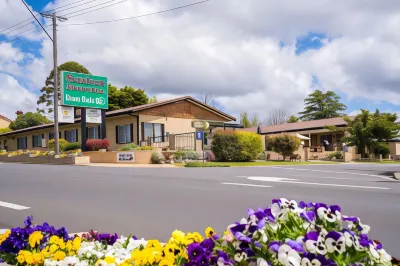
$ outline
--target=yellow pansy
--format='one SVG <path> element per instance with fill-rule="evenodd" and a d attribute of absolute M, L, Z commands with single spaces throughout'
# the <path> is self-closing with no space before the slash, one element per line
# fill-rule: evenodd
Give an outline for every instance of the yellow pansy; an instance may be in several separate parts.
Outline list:
<path fill-rule="evenodd" d="M 185 233 L 183 232 L 178 230 L 174 230 L 172 233 L 172 237 L 177 241 L 179 242 L 183 241 L 185 237 Z"/>
<path fill-rule="evenodd" d="M 81 245 L 81 238 L 79 237 L 75 237 L 72 243 L 73 247 L 74 250 L 77 251 L 80 249 Z"/>
<path fill-rule="evenodd" d="M 53 244 L 51 245 L 49 250 L 51 254 L 54 253 L 58 250 L 58 246 L 55 244 Z"/>
<path fill-rule="evenodd" d="M 57 251 L 53 256 L 52 259 L 55 260 L 59 261 L 64 259 L 66 256 L 65 252 L 61 251 Z"/>
<path fill-rule="evenodd" d="M 25 258 L 23 254 L 19 254 L 17 257 L 18 264 L 19 263 L 21 264 L 25 262 Z"/>
<path fill-rule="evenodd" d="M 211 238 L 215 233 L 215 230 L 211 227 L 207 227 L 205 231 L 205 234 L 207 238 Z"/>
<path fill-rule="evenodd" d="M 11 231 L 9 230 L 7 230 L 3 233 L 5 234 L 0 234 L 0 245 L 8 238 L 11 233 Z"/>
<path fill-rule="evenodd" d="M 54 244 L 57 243 L 57 242 L 59 238 L 58 236 L 54 235 L 50 237 L 49 242 L 50 244 Z"/>
<path fill-rule="evenodd" d="M 72 245 L 72 241 L 70 240 L 69 239 L 65 245 L 66 248 L 68 252 L 72 250 L 73 246 Z"/>
<path fill-rule="evenodd" d="M 162 259 L 158 265 L 159 266 L 172 266 L 174 265 L 174 261 L 172 260 L 167 259 L 163 259 L 163 261 Z"/>
<path fill-rule="evenodd" d="M 161 250 L 162 248 L 162 247 L 159 241 L 157 240 L 148 240 L 146 247 L 147 248 L 154 248 L 158 250 Z"/>
<path fill-rule="evenodd" d="M 46 247 L 46 248 L 41 251 L 41 254 L 46 258 L 50 257 L 49 246 Z"/>
<path fill-rule="evenodd" d="M 29 237 L 29 243 L 32 248 L 33 248 L 37 245 L 35 244 L 39 245 L 41 240 L 43 239 L 43 236 L 41 232 L 40 231 L 36 231 L 32 233 Z"/>
<path fill-rule="evenodd" d="M 33 264 L 33 257 L 31 253 L 29 253 L 31 252 L 27 253 L 23 256 L 25 256 L 25 261 L 29 266 L 29 264 Z"/>
<path fill-rule="evenodd" d="M 132 262 L 128 259 L 129 260 L 125 260 L 121 263 L 117 265 L 119 266 L 132 266 Z"/>
<path fill-rule="evenodd" d="M 44 262 L 44 258 L 43 254 L 39 253 L 35 253 L 31 256 L 33 257 L 33 262 L 35 265 L 40 264 L 42 264 Z"/>
<path fill-rule="evenodd" d="M 108 264 L 115 264 L 115 258 L 110 256 L 106 256 L 104 259 L 104 261 Z"/>

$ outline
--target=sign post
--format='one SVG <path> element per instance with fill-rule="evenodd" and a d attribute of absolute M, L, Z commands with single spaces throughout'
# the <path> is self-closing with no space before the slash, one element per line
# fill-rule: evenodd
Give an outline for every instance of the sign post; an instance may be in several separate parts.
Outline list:
<path fill-rule="evenodd" d="M 86 141 L 87 137 L 86 130 L 86 126 L 87 122 L 98 123 L 102 123 L 102 137 L 105 138 L 105 110 L 108 109 L 108 82 L 106 77 L 90 75 L 86 74 L 64 71 L 60 72 L 61 80 L 60 84 L 61 86 L 60 91 L 61 105 L 66 106 L 71 106 L 81 108 L 81 131 L 82 151 L 86 151 Z M 86 108 L 91 108 L 87 110 Z"/>

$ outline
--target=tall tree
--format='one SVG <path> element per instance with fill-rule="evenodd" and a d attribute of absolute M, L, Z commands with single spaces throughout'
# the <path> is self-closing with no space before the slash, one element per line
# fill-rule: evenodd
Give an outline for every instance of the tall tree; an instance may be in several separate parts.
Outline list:
<path fill-rule="evenodd" d="M 288 120 L 287 123 L 294 123 L 299 122 L 299 118 L 293 115 L 291 115 Z"/>
<path fill-rule="evenodd" d="M 109 84 L 108 89 L 109 87 L 109 109 L 107 109 L 111 111 L 113 110 L 117 110 L 132 107 L 149 103 L 149 98 L 143 89 L 135 89 L 126 85 L 124 88 L 119 89 L 113 85 Z"/>
<path fill-rule="evenodd" d="M 379 146 L 383 142 L 388 142 L 399 135 L 400 125 L 396 122 L 397 118 L 397 114 L 381 113 L 378 110 L 374 113 L 361 109 L 361 113 L 354 118 L 353 119 L 347 116 L 343 117 L 347 124 L 346 128 L 328 127 L 333 131 L 344 131 L 348 133 L 341 140 L 349 146 L 356 146 L 362 157 L 367 157 L 367 154 L 374 152 L 374 149 Z"/>
<path fill-rule="evenodd" d="M 16 120 L 12 121 L 9 126 L 9 128 L 13 130 L 17 130 L 31 127 L 49 123 L 51 122 L 44 116 L 39 113 L 36 113 L 28 112 L 24 114 L 22 114 L 17 116 Z"/>
<path fill-rule="evenodd" d="M 264 122 L 267 125 L 275 125 L 282 124 L 286 123 L 289 119 L 290 118 L 290 114 L 287 110 L 283 109 L 276 108 L 269 111 L 269 112 L 267 117 Z"/>
<path fill-rule="evenodd" d="M 200 96 L 200 100 L 204 103 L 213 107 L 215 107 L 214 99 L 213 95 L 208 93 L 204 93 L 204 94 Z"/>
<path fill-rule="evenodd" d="M 245 128 L 256 127 L 261 125 L 260 121 L 259 120 L 258 116 L 255 112 L 250 118 L 247 112 L 242 112 L 240 116 L 240 123 L 244 125 Z"/>
<path fill-rule="evenodd" d="M 149 104 L 153 103 L 157 103 L 158 101 L 156 97 L 157 96 L 152 96 L 154 97 L 149 98 L 148 102 Z"/>
<path fill-rule="evenodd" d="M 335 93 L 331 91 L 324 93 L 318 89 L 311 94 L 304 100 L 306 107 L 305 105 L 304 111 L 298 113 L 302 116 L 298 117 L 303 120 L 316 120 L 344 116 L 341 112 L 346 110 L 348 108 L 340 102 L 340 97 Z"/>
<path fill-rule="evenodd" d="M 53 111 L 54 88 L 54 72 L 52 69 L 49 75 L 46 79 L 45 86 L 39 91 L 43 94 L 39 98 L 37 102 L 38 105 L 45 104 L 46 108 L 41 109 L 39 108 L 36 110 L 40 113 L 52 113 Z M 87 74 L 91 73 L 82 65 L 78 63 L 73 61 L 69 61 L 58 66 L 58 90 L 60 91 L 60 71 L 67 71 Z M 60 93 L 59 94 L 59 101 L 60 99 Z"/>

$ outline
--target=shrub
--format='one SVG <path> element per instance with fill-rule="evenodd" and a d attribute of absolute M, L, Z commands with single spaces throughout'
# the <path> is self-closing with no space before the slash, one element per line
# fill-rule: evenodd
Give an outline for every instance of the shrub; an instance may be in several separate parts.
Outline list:
<path fill-rule="evenodd" d="M 110 143 L 108 139 L 89 139 L 91 140 L 87 140 L 86 145 L 87 149 L 91 151 L 97 151 L 101 149 L 108 149 Z"/>
<path fill-rule="evenodd" d="M 327 158 L 331 160 L 334 158 L 339 159 L 343 159 L 343 155 L 342 152 L 338 151 L 334 152 L 333 152 L 329 154 L 328 154 Z"/>
<path fill-rule="evenodd" d="M 251 161 L 257 159 L 258 154 L 263 151 L 262 142 L 261 137 L 255 133 L 251 132 L 235 131 L 217 131 L 213 138 L 211 149 L 215 156 L 218 161 Z"/>
<path fill-rule="evenodd" d="M 188 167 L 230 167 L 229 165 L 225 164 L 216 164 L 212 163 L 214 164 L 203 162 L 188 162 L 183 166 Z"/>
<path fill-rule="evenodd" d="M 267 159 L 264 153 L 259 153 L 257 156 L 257 160 L 264 160 L 265 161 Z"/>
<path fill-rule="evenodd" d="M 128 144 L 119 149 L 121 151 L 127 151 L 134 150 L 139 146 L 133 143 L 130 144 Z"/>
<path fill-rule="evenodd" d="M 65 145 L 64 146 L 62 151 L 68 151 L 77 150 L 81 148 L 81 147 L 80 143 L 76 142 L 72 142 L 74 143 L 69 143 Z"/>
<path fill-rule="evenodd" d="M 373 145 L 373 152 L 378 158 L 381 153 L 382 155 L 382 157 L 385 158 L 390 154 L 390 149 L 388 144 L 384 143 L 377 143 Z"/>
<path fill-rule="evenodd" d="M 138 147 L 134 150 L 153 150 L 153 147 L 151 146 L 140 146 L 142 147 Z"/>
<path fill-rule="evenodd" d="M 65 146 L 69 144 L 69 142 L 64 139 L 60 138 L 59 141 L 59 145 L 60 151 L 63 151 Z M 55 140 L 53 139 L 49 141 L 49 150 L 54 151 L 55 151 Z"/>
<path fill-rule="evenodd" d="M 175 161 L 176 160 L 197 160 L 199 159 L 199 155 L 196 151 L 190 150 L 179 150 L 175 152 L 173 157 Z"/>
<path fill-rule="evenodd" d="M 164 155 L 160 153 L 156 152 L 153 152 L 151 158 L 151 163 L 154 164 L 160 164 L 164 163 L 165 159 Z"/>
<path fill-rule="evenodd" d="M 277 136 L 269 138 L 269 142 L 272 147 L 273 151 L 278 153 L 283 156 L 283 160 L 284 160 L 289 156 L 293 155 L 293 154 L 299 147 L 301 143 L 300 139 L 297 138 L 297 137 L 285 134 L 286 135 Z"/>
<path fill-rule="evenodd" d="M 163 151 L 162 153 L 166 161 L 171 161 L 173 158 L 173 153 L 171 152 L 165 152 Z"/>

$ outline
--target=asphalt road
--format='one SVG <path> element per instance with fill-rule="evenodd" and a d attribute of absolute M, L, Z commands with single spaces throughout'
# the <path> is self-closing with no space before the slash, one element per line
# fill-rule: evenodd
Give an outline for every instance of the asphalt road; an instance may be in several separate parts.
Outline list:
<path fill-rule="evenodd" d="M 237 168 L 155 168 L 151 169 L 127 168 L 109 168 L 82 166 L 66 166 L 11 164 L 0 164 L 0 229 L 23 224 L 25 216 L 33 215 L 37 222 L 46 221 L 57 226 L 65 225 L 70 232 L 86 231 L 92 228 L 105 232 L 132 233 L 140 237 L 167 240 L 174 229 L 180 229 L 186 231 L 202 230 L 210 225 L 221 231 L 228 225 L 239 220 L 246 215 L 246 208 L 266 207 L 273 198 L 284 197 L 291 199 L 342 205 L 343 213 L 360 217 L 364 223 L 371 226 L 371 236 L 382 241 L 387 251 L 400 258 L 398 242 L 400 235 L 400 182 L 394 181 L 387 177 L 396 171 L 400 171 L 400 165 L 357 164 Z"/>

